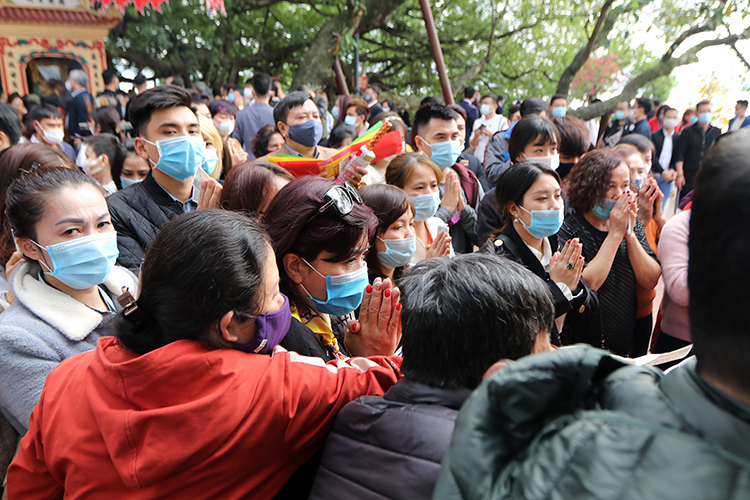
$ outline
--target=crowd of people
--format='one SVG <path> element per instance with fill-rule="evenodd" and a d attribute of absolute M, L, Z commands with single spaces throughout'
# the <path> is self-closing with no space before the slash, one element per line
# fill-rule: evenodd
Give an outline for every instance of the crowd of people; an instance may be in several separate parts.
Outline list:
<path fill-rule="evenodd" d="M 338 96 L 334 102 L 305 86 L 287 93 L 267 74 L 257 73 L 243 88 L 197 84 L 188 90 L 179 76 L 149 89 L 139 74 L 133 98 L 123 98 L 116 73 L 105 72 L 106 91 L 95 98 L 88 93 L 85 73 L 75 70 L 68 76 L 68 103 L 12 95 L 0 108 L 0 264 L 4 269 L 0 310 L 0 461 L 6 498 L 250 498 L 309 499 L 630 498 L 747 498 L 750 481 L 750 340 L 743 318 L 750 296 L 738 289 L 750 271 L 744 250 L 750 242 L 750 116 L 742 99 L 725 133 L 712 124 L 712 102 L 702 100 L 679 121 L 679 110 L 645 97 L 621 102 L 613 113 L 587 123 L 567 112 L 567 96 L 529 97 L 505 109 L 505 98 L 466 88 L 462 102 L 447 106 L 438 97 L 425 97 L 416 110 L 400 110 L 373 85 L 360 97 Z M 293 175 L 279 163 L 292 159 L 328 159 L 384 121 L 401 135 L 400 153 L 363 163 L 344 158 L 333 177 Z M 664 352 L 656 368 L 640 366 Z"/>

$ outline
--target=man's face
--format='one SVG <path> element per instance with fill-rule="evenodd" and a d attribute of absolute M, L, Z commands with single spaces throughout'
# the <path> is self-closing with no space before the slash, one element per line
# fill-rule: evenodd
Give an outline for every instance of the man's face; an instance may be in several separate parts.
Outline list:
<path fill-rule="evenodd" d="M 373 90 L 372 89 L 368 89 L 364 92 L 363 96 L 367 102 L 371 102 L 375 100 L 377 100 L 377 96 Z M 367 95 L 368 96 L 370 97 L 368 99 Z"/>
<path fill-rule="evenodd" d="M 560 107 L 565 108 L 567 107 L 567 103 L 566 99 L 560 98 L 553 100 L 550 106 L 550 109 L 552 109 Z"/>
<path fill-rule="evenodd" d="M 46 130 L 55 129 L 64 129 L 63 119 L 58 117 L 54 118 L 43 118 L 39 120 L 39 124 Z"/>
<path fill-rule="evenodd" d="M 458 125 L 456 120 L 444 120 L 432 118 L 422 130 L 415 140 L 418 150 L 429 156 L 432 154 L 430 145 L 450 141 L 461 141 L 461 133 L 459 132 Z"/>
<path fill-rule="evenodd" d="M 678 111 L 675 109 L 671 109 L 667 111 L 666 110 L 664 117 L 665 121 L 667 119 L 672 119 L 677 120 L 678 118 Z"/>
<path fill-rule="evenodd" d="M 116 76 L 114 77 L 113 78 L 112 83 L 116 89 L 119 85 L 120 81 L 118 77 Z"/>
<path fill-rule="evenodd" d="M 735 107 L 735 111 L 737 116 L 743 116 L 747 110 L 747 107 L 739 103 L 737 103 Z"/>
<path fill-rule="evenodd" d="M 623 112 L 627 116 L 628 113 L 630 109 L 629 104 L 627 101 L 623 101 L 618 103 L 616 109 Z"/>
<path fill-rule="evenodd" d="M 311 99 L 307 99 L 302 106 L 298 106 L 290 109 L 287 116 L 286 123 L 278 122 L 277 126 L 280 132 L 285 138 L 289 138 L 289 127 L 295 125 L 301 124 L 311 120 L 321 121 L 319 111 L 316 105 Z"/>
<path fill-rule="evenodd" d="M 191 109 L 184 106 L 179 107 L 159 109 L 153 111 L 144 133 L 142 132 L 140 137 L 135 137 L 135 144 L 136 152 L 142 157 L 150 160 L 156 165 L 159 160 L 159 154 L 156 146 L 147 142 L 155 143 L 160 140 L 183 136 L 197 137 L 202 140 L 200 126 L 197 117 Z"/>
<path fill-rule="evenodd" d="M 712 112 L 712 104 L 708 103 L 710 104 L 706 104 L 700 105 L 697 109 L 697 114 L 699 115 L 703 113 L 710 112 Z"/>

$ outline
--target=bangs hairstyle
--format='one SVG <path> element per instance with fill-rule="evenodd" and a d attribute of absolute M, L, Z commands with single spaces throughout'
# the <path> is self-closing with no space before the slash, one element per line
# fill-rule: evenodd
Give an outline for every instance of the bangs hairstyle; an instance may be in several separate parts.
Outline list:
<path fill-rule="evenodd" d="M 569 181 L 567 193 L 570 206 L 582 215 L 593 208 L 597 200 L 605 197 L 613 170 L 621 165 L 627 166 L 625 157 L 620 153 L 611 149 L 603 149 L 587 153 L 583 158 L 572 170 L 568 177 Z"/>
<path fill-rule="evenodd" d="M 556 127 L 560 140 L 558 147 L 560 154 L 566 157 L 574 158 L 583 156 L 591 148 L 590 133 L 582 119 L 569 115 L 561 117 L 556 117 L 552 120 Z"/>
<path fill-rule="evenodd" d="M 496 206 L 499 207 L 507 224 L 515 219 L 508 208 L 511 202 L 515 203 L 519 207 L 523 206 L 523 198 L 527 192 L 540 176 L 545 174 L 553 177 L 560 186 L 562 180 L 556 171 L 545 165 L 537 162 L 530 161 L 526 161 L 513 165 L 500 175 L 495 192 L 495 196 Z"/>
<path fill-rule="evenodd" d="M 413 217 L 414 211 L 411 199 L 403 190 L 395 186 L 386 184 L 364 186 L 360 191 L 364 204 L 373 212 L 378 221 L 377 227 L 374 235 L 370 242 L 371 251 L 367 255 L 368 272 L 372 278 L 379 277 L 386 278 L 380 271 L 380 265 L 376 251 L 374 251 L 375 237 L 382 237 L 384 232 L 405 213 L 410 209 Z"/>
<path fill-rule="evenodd" d="M 281 189 L 270 203 L 262 219 L 271 238 L 281 278 L 282 292 L 300 305 L 306 304 L 297 297 L 295 290 L 284 269 L 283 256 L 288 253 L 296 254 L 311 263 L 323 252 L 329 252 L 333 255 L 326 260 L 333 262 L 343 262 L 366 250 L 376 230 L 377 220 L 370 209 L 363 205 L 354 203 L 352 212 L 345 216 L 338 215 L 335 208 L 331 208 L 322 213 L 317 212 L 324 204 L 325 193 L 336 184 L 332 181 L 312 176 L 305 176 L 294 180 Z"/>
<path fill-rule="evenodd" d="M 531 115 L 525 117 L 518 121 L 512 131 L 508 146 L 508 152 L 510 156 L 511 162 L 515 162 L 517 157 L 521 156 L 527 146 L 531 144 L 536 145 L 559 145 L 559 134 L 553 122 L 545 118 L 542 118 L 536 115 Z"/>
<path fill-rule="evenodd" d="M 288 171 L 272 163 L 264 161 L 256 161 L 252 163 L 245 163 L 231 170 L 223 185 L 219 205 L 222 209 L 241 212 L 251 215 L 256 215 L 261 212 L 270 193 L 271 189 L 277 178 L 282 178 L 292 182 L 293 177 Z"/>
<path fill-rule="evenodd" d="M 442 183 L 444 178 L 443 172 L 432 160 L 421 154 L 417 153 L 402 153 L 394 158 L 390 163 L 386 169 L 385 177 L 386 183 L 404 189 L 407 183 L 409 178 L 418 164 L 422 164 L 427 166 L 432 169 L 435 174 L 438 183 Z"/>

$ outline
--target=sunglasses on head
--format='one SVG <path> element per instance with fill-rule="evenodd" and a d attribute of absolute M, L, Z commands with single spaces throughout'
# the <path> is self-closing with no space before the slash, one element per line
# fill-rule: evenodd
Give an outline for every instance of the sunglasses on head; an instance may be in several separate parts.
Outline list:
<path fill-rule="evenodd" d="M 333 208 L 339 216 L 343 217 L 352 212 L 355 204 L 362 204 L 363 202 L 356 188 L 347 181 L 342 185 L 335 185 L 328 189 L 324 196 L 323 204 L 308 220 L 305 225 L 309 224 L 315 217 Z"/>

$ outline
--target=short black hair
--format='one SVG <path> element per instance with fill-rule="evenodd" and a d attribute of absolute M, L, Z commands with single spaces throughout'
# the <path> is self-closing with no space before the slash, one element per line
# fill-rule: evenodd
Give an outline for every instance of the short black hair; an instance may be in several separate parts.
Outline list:
<path fill-rule="evenodd" d="M 11 146 L 17 144 L 21 136 L 22 130 L 22 124 L 19 115 L 15 108 L 8 104 L 0 104 L 0 132 L 4 133 L 8 136 Z"/>
<path fill-rule="evenodd" d="M 520 112 L 521 105 L 517 103 L 512 105 L 508 108 L 508 117 L 509 117 L 515 113 L 518 112 Z"/>
<path fill-rule="evenodd" d="M 643 109 L 644 114 L 649 114 L 653 109 L 653 103 L 650 98 L 640 97 L 636 99 L 637 105 Z"/>
<path fill-rule="evenodd" d="M 750 205 L 746 202 L 750 194 L 750 130 L 744 129 L 720 137 L 704 159 L 696 185 L 690 219 L 688 276 L 690 331 L 700 372 L 719 378 L 725 383 L 746 392 L 750 389 L 750 372 L 747 368 L 750 358 L 750 331 L 747 327 L 747 312 L 750 308 L 750 294 L 745 293 L 743 277 L 750 273 L 750 262 L 747 258 L 747 247 L 750 242 Z"/>
<path fill-rule="evenodd" d="M 263 96 L 268 95 L 271 89 L 272 81 L 270 76 L 264 73 L 256 73 L 253 78 L 251 84 L 255 91 L 258 96 Z"/>
<path fill-rule="evenodd" d="M 737 103 L 738 104 L 746 108 L 748 107 L 748 101 L 746 100 L 738 100 Z"/>
<path fill-rule="evenodd" d="M 335 126 L 329 134 L 328 143 L 328 147 L 335 149 L 340 149 L 344 140 L 348 137 L 355 139 L 357 136 L 356 130 L 351 126 L 343 122 L 341 122 Z"/>
<path fill-rule="evenodd" d="M 550 100 L 549 104 L 550 108 L 554 102 L 555 101 L 559 99 L 563 99 L 567 101 L 567 96 L 563 94 L 554 94 Z"/>
<path fill-rule="evenodd" d="M 105 70 L 102 74 L 102 77 L 104 85 L 107 85 L 111 84 L 113 80 L 117 75 L 115 71 L 111 69 L 107 69 L 109 70 Z"/>
<path fill-rule="evenodd" d="M 301 91 L 293 91 L 288 94 L 275 105 L 273 110 L 274 124 L 281 122 L 286 124 L 288 115 L 290 110 L 297 107 L 303 106 L 307 100 L 313 100 L 311 96 L 307 92 Z"/>
<path fill-rule="evenodd" d="M 428 104 L 421 107 L 416 111 L 413 122 L 412 135 L 412 141 L 427 126 L 432 119 L 445 120 L 443 121 L 457 120 L 458 115 L 455 111 L 444 105 L 438 104 Z"/>
<path fill-rule="evenodd" d="M 467 98 L 472 98 L 476 92 L 475 88 L 471 86 L 467 86 L 464 90 L 464 97 Z"/>
<path fill-rule="evenodd" d="M 420 102 L 420 108 L 428 104 L 439 104 L 444 105 L 444 102 L 442 98 L 437 96 L 425 96 Z"/>
<path fill-rule="evenodd" d="M 378 96 L 381 94 L 381 89 L 377 86 L 373 85 L 369 85 L 367 88 L 371 90 Z"/>
<path fill-rule="evenodd" d="M 184 79 L 180 76 L 173 76 L 173 80 L 171 84 L 172 85 L 180 87 L 185 88 L 185 84 Z"/>
<path fill-rule="evenodd" d="M 526 99 L 521 103 L 520 108 L 521 117 L 525 117 L 531 115 L 539 115 L 543 112 L 547 112 L 548 108 L 547 104 L 541 98 L 535 97 L 531 97 Z"/>
<path fill-rule="evenodd" d="M 153 111 L 159 109 L 172 108 L 184 106 L 192 111 L 192 100 L 191 95 L 187 90 L 182 87 L 174 85 L 162 85 L 145 91 L 137 96 L 130 102 L 129 117 L 135 136 L 143 135 L 150 120 Z"/>
<path fill-rule="evenodd" d="M 32 121 L 39 121 L 46 118 L 62 118 L 62 114 L 56 107 L 49 104 L 41 104 L 41 105 L 33 107 L 29 113 Z"/>
<path fill-rule="evenodd" d="M 401 292 L 403 334 L 402 338 L 403 356 L 402 373 L 411 380 L 433 387 L 473 389 L 480 383 L 483 375 L 490 366 L 501 359 L 517 359 L 532 353 L 538 332 L 551 331 L 554 319 L 554 307 L 550 291 L 544 282 L 521 265 L 499 256 L 476 253 L 457 256 L 451 259 L 446 257 L 423 260 L 406 271 L 399 284 Z"/>
<path fill-rule="evenodd" d="M 488 98 L 492 99 L 493 103 L 498 104 L 498 100 L 494 95 L 488 94 L 481 97 L 481 100 Z"/>
<path fill-rule="evenodd" d="M 144 75 L 139 73 L 134 79 L 133 81 L 136 86 L 140 86 L 146 83 L 147 79 Z"/>
<path fill-rule="evenodd" d="M 521 155 L 528 144 L 538 144 L 542 145 L 551 144 L 559 145 L 559 133 L 553 122 L 548 119 L 535 115 L 524 117 L 518 121 L 511 133 L 511 136 L 508 142 L 508 151 L 511 162 L 515 162 L 517 156 Z"/>

